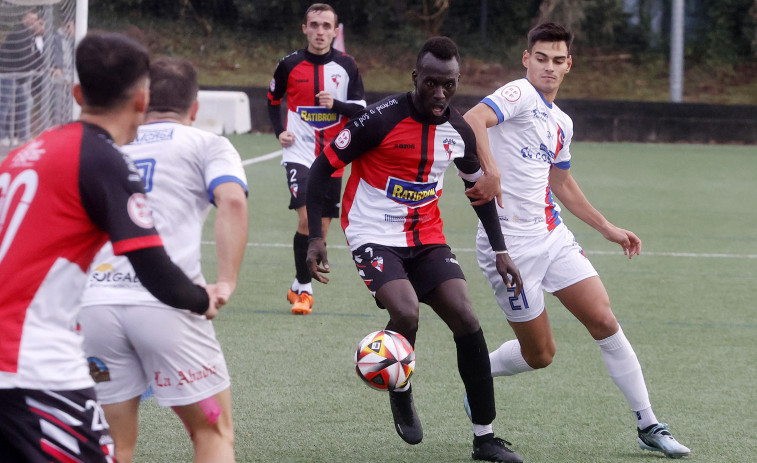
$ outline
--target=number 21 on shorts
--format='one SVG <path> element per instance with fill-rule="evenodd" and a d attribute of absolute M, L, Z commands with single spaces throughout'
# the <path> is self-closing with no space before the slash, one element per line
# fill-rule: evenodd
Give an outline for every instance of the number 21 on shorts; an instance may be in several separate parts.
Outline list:
<path fill-rule="evenodd" d="M 509 295 L 508 300 L 509 300 L 510 306 L 513 311 L 520 310 L 529 309 L 529 305 L 526 296 L 525 291 L 521 291 L 521 293 L 517 298 L 515 295 L 515 287 L 506 288 Z"/>

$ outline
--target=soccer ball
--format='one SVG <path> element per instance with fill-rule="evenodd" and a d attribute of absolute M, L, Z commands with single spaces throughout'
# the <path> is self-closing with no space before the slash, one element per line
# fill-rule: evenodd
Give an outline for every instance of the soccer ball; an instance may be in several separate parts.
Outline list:
<path fill-rule="evenodd" d="M 388 391 L 405 386 L 409 380 L 415 368 L 415 353 L 408 340 L 398 333 L 387 330 L 372 332 L 363 338 L 358 345 L 355 354 L 356 374 L 368 385 L 374 389 Z"/>

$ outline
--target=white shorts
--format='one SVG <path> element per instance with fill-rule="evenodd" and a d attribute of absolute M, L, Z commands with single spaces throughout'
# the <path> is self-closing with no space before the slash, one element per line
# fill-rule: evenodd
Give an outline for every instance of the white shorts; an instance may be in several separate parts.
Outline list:
<path fill-rule="evenodd" d="M 506 244 L 511 258 L 520 271 L 524 286 L 524 290 L 518 298 L 514 298 L 514 288 L 507 288 L 496 268 L 495 256 L 485 232 L 479 227 L 476 243 L 478 264 L 494 290 L 496 299 L 509 321 L 516 322 L 524 322 L 534 319 L 542 313 L 545 307 L 543 290 L 552 293 L 598 274 L 569 229 L 563 223 L 550 232 L 539 236 L 513 236 L 505 235 Z"/>
<path fill-rule="evenodd" d="M 159 406 L 179 406 L 192 404 L 212 396 L 230 387 L 230 379 L 225 359 L 211 321 L 203 317 L 186 311 L 165 308 L 117 305 L 83 307 L 79 321 L 84 339 L 84 350 L 88 358 L 91 373 L 95 376 L 97 397 L 104 404 L 118 403 L 141 395 L 151 386 Z"/>

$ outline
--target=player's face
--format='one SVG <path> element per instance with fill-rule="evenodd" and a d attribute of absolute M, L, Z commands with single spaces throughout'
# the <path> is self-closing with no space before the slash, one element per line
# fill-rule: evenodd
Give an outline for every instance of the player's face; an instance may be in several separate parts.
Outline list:
<path fill-rule="evenodd" d="M 451 99 L 457 91 L 460 74 L 458 61 L 454 57 L 450 60 L 441 60 L 429 52 L 422 58 L 420 68 L 413 72 L 413 81 L 415 85 L 415 91 L 413 95 L 413 102 L 416 109 L 426 116 L 443 116 L 449 104 Z"/>
<path fill-rule="evenodd" d="M 326 54 L 330 49 L 332 42 L 336 35 L 335 17 L 332 11 L 311 11 L 307 16 L 307 23 L 302 25 L 302 31 L 307 37 L 308 45 L 307 50 L 312 53 L 319 55 Z"/>
<path fill-rule="evenodd" d="M 553 100 L 566 73 L 568 73 L 572 65 L 572 58 L 568 53 L 567 45 L 564 41 L 556 42 L 550 42 L 538 41 L 533 46 L 530 52 L 527 50 L 524 51 L 522 60 L 523 64 L 527 69 L 527 77 L 533 86 L 543 94 L 548 101 Z"/>

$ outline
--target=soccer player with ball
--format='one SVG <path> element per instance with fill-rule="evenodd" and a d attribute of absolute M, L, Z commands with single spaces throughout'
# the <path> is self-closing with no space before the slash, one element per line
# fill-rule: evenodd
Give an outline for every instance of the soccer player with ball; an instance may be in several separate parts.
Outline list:
<path fill-rule="evenodd" d="M 512 258 L 523 273 L 524 290 L 518 297 L 499 278 L 491 257 L 497 252 L 489 246 L 483 226 L 478 226 L 477 253 L 480 267 L 494 289 L 495 295 L 517 338 L 506 342 L 490 355 L 493 376 L 507 376 L 549 366 L 555 354 L 555 341 L 545 309 L 544 290 L 552 293 L 587 329 L 597 343 L 610 376 L 623 393 L 636 419 L 638 442 L 642 449 L 661 452 L 672 459 L 688 455 L 690 450 L 676 441 L 665 424 L 659 423 L 652 409 L 641 368 L 635 353 L 612 312 L 608 294 L 596 271 L 567 227 L 563 224 L 555 197 L 577 217 L 601 233 L 607 240 L 619 244 L 629 258 L 641 252 L 641 240 L 632 232 L 615 226 L 591 205 L 570 173 L 571 156 L 570 144 L 573 133 L 573 121 L 554 104 L 561 82 L 572 66 L 570 51 L 573 35 L 561 25 L 545 22 L 528 33 L 528 49 L 523 52 L 522 62 L 526 70 L 526 78 L 510 82 L 485 98 L 464 116 L 476 134 L 479 157 L 485 160 L 495 160 L 500 174 L 504 200 L 499 210 L 499 223 L 506 238 Z"/>
<path fill-rule="evenodd" d="M 419 322 L 419 301 L 428 304 L 451 329 L 457 349 L 458 369 L 468 395 L 473 418 L 473 459 L 489 461 L 522 462 L 521 456 L 507 448 L 508 442 L 494 436 L 492 425 L 495 415 L 494 391 L 485 339 L 471 303 L 463 273 L 443 236 L 438 200 L 442 192 L 445 171 L 454 162 L 467 187 L 471 187 L 484 175 L 476 155 L 476 141 L 473 133 L 458 111 L 449 105 L 457 89 L 460 75 L 459 55 L 456 45 L 447 37 L 435 37 L 427 41 L 420 50 L 412 76 L 414 91 L 391 96 L 357 113 L 311 166 L 307 205 L 309 230 L 308 266 L 313 277 L 324 283 L 328 282 L 328 260 L 320 225 L 327 180 L 333 172 L 352 162 L 351 173 L 343 198 L 342 225 L 358 271 L 379 305 L 388 311 L 390 319 L 385 329 L 401 334 L 413 346 Z M 493 195 L 491 200 L 473 207 L 487 231 L 490 245 L 496 251 L 492 259 L 504 286 L 516 286 L 516 293 L 520 293 L 521 277 L 509 256 L 499 227 Z M 414 407 L 411 384 L 407 382 L 388 393 L 396 429 L 402 439 L 411 444 L 419 444 L 423 436 L 421 423 Z"/>

